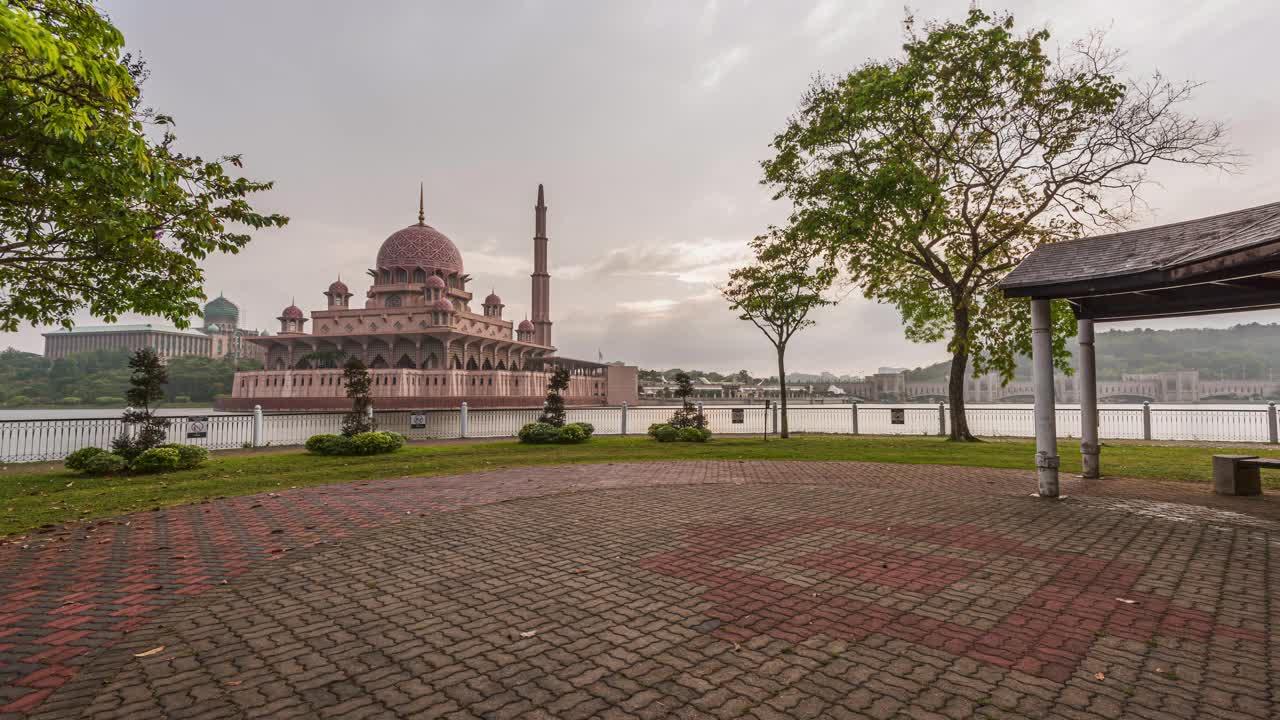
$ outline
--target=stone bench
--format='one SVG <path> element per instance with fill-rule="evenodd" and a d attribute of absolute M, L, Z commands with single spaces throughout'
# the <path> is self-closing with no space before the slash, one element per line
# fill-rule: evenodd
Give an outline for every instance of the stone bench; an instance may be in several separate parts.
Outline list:
<path fill-rule="evenodd" d="M 1271 459 L 1248 455 L 1213 455 L 1214 490 L 1216 494 L 1225 495 L 1253 496 L 1262 495 L 1260 472 L 1261 468 L 1280 469 L 1280 459 Z"/>

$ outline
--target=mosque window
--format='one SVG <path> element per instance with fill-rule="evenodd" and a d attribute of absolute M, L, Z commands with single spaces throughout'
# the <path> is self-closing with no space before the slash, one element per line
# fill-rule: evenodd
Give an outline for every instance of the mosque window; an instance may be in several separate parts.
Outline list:
<path fill-rule="evenodd" d="M 397 268 L 395 271 L 395 281 L 398 283 L 405 283 L 409 280 L 406 271 L 402 268 Z"/>
<path fill-rule="evenodd" d="M 414 271 L 413 279 L 414 283 L 426 283 L 426 274 L 424 270 L 419 268 Z"/>
<path fill-rule="evenodd" d="M 387 296 L 385 303 L 386 307 L 402 307 L 402 300 L 401 296 L 397 294 Z"/>

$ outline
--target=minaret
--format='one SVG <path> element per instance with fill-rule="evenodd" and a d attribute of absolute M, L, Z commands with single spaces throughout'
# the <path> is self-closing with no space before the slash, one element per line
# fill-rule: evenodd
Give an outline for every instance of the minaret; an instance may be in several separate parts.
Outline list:
<path fill-rule="evenodd" d="M 547 208 L 545 204 L 543 186 L 539 183 L 537 202 L 535 209 L 534 270 L 532 274 L 532 309 L 531 318 L 535 329 L 534 342 L 540 345 L 550 346 L 552 323 L 550 319 L 550 277 L 547 271 L 547 255 L 546 214 Z"/>

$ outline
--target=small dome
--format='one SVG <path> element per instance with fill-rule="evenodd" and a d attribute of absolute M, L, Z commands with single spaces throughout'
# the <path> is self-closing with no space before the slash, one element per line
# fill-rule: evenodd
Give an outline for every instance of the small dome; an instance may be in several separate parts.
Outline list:
<path fill-rule="evenodd" d="M 484 305 L 496 306 L 502 304 L 501 298 L 492 292 L 485 298 Z"/>
<path fill-rule="evenodd" d="M 206 329 L 211 332 L 216 332 L 220 331 L 220 327 L 216 323 L 208 325 Z"/>
<path fill-rule="evenodd" d="M 535 328 L 533 324 L 527 319 L 521 321 L 517 327 L 518 332 L 533 332 Z"/>
<path fill-rule="evenodd" d="M 302 310 L 295 305 L 291 305 L 282 310 L 282 317 L 289 319 L 300 319 L 304 318 L 304 314 Z"/>
<path fill-rule="evenodd" d="M 220 296 L 207 303 L 204 307 L 203 317 L 206 322 L 237 322 L 239 318 L 239 309 L 235 304 L 224 297 Z"/>
<path fill-rule="evenodd" d="M 344 295 L 349 294 L 348 286 L 340 280 L 337 280 L 329 286 L 329 293 L 336 295 Z"/>
<path fill-rule="evenodd" d="M 446 288 L 446 283 L 440 276 L 432 274 L 428 276 L 424 286 L 434 288 Z"/>
<path fill-rule="evenodd" d="M 447 300 L 442 298 L 435 301 L 431 306 L 433 310 L 453 313 L 455 310 L 453 305 Z"/>

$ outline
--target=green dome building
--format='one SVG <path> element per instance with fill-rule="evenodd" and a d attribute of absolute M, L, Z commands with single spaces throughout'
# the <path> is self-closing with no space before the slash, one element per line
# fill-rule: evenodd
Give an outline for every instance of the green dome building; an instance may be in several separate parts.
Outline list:
<path fill-rule="evenodd" d="M 217 298 L 212 300 L 204 306 L 203 319 L 205 329 L 215 324 L 223 331 L 236 330 L 239 325 L 239 311 L 238 306 L 220 294 Z"/>

